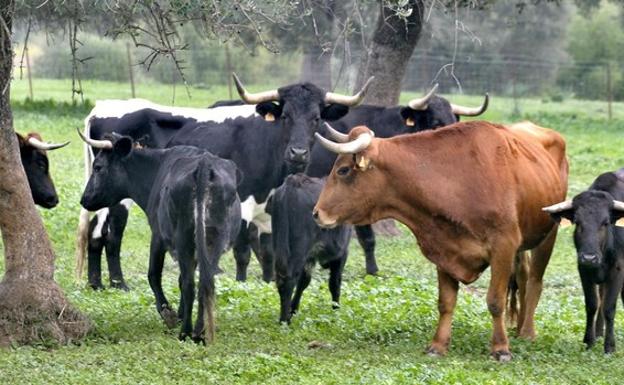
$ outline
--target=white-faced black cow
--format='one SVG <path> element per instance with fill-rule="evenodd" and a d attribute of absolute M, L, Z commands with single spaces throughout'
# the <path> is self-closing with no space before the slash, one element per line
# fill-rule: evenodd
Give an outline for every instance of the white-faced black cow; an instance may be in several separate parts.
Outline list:
<path fill-rule="evenodd" d="M 435 95 L 437 88 L 437 83 L 427 94 L 420 98 L 411 99 L 406 106 L 385 107 L 369 105 L 361 105 L 350 110 L 346 116 L 331 125 L 340 133 L 347 134 L 351 128 L 362 125 L 371 128 L 379 138 L 387 138 L 402 134 L 408 134 L 442 127 L 458 122 L 461 116 L 477 116 L 483 114 L 487 109 L 489 102 L 489 98 L 487 94 L 482 105 L 478 107 L 467 107 L 449 103 L 446 99 Z M 305 174 L 320 178 L 328 176 L 336 158 L 335 154 L 318 145 L 313 145 L 310 164 Z M 360 244 L 365 252 L 366 270 L 368 274 L 375 274 L 378 270 L 375 255 L 375 236 L 371 225 L 354 226 Z"/>
<path fill-rule="evenodd" d="M 99 100 L 85 120 L 84 135 L 88 138 L 99 140 L 114 132 L 132 137 L 146 147 L 164 148 L 175 132 L 188 124 L 197 124 L 203 122 L 222 122 L 228 119 L 243 116 L 247 117 L 255 115 L 255 106 L 244 105 L 207 109 L 172 107 L 160 105 L 141 99 L 132 99 L 128 100 Z M 77 274 L 80 278 L 85 257 L 85 251 L 88 251 L 88 283 L 94 290 L 103 288 L 101 280 L 101 251 L 106 250 L 111 287 L 127 289 L 120 263 L 120 250 L 123 233 L 126 225 L 131 200 L 125 200 L 120 203 L 98 211 L 93 219 L 89 223 L 89 212 L 83 208 L 80 214 L 76 255 Z M 88 180 L 91 174 L 94 155 L 99 151 L 86 144 L 84 148 L 85 170 L 85 179 Z"/>
<path fill-rule="evenodd" d="M 573 199 L 544 208 L 557 221 L 564 219 L 575 223 L 574 240 L 577 253 L 577 261 L 585 299 L 586 313 L 586 328 L 583 342 L 590 348 L 595 342 L 597 336 L 602 336 L 605 331 L 604 349 L 605 353 L 615 352 L 614 320 L 617 300 L 621 293 L 624 302 L 624 229 L 616 226 L 623 226 L 621 220 L 624 216 L 624 168 L 616 172 L 610 172 L 600 175 L 587 190 L 577 195 Z M 600 299 L 596 291 L 598 286 L 600 290 Z"/>
<path fill-rule="evenodd" d="M 31 191 L 34 203 L 44 208 L 54 208 L 58 203 L 58 197 L 51 177 L 49 173 L 49 163 L 46 151 L 57 149 L 66 146 L 69 142 L 58 144 L 44 143 L 38 133 L 30 133 L 25 137 L 16 133 L 19 145 L 21 160 Z"/>
<path fill-rule="evenodd" d="M 269 203 L 272 220 L 273 247 L 275 254 L 275 263 L 276 283 L 281 303 L 280 322 L 290 322 L 292 315 L 297 311 L 303 292 L 310 282 L 312 270 L 317 260 L 323 268 L 330 268 L 329 289 L 335 306 L 339 303 L 342 274 L 348 253 L 348 247 L 351 236 L 351 226 L 338 226 L 332 229 L 322 229 L 316 224 L 312 215 L 312 210 L 320 194 L 323 184 L 320 179 L 308 177 L 302 173 L 288 176 L 285 181 L 275 192 Z M 295 297 L 291 296 L 296 285 Z"/>
<path fill-rule="evenodd" d="M 150 250 L 149 282 L 156 298 L 156 309 L 170 327 L 176 324 L 177 315 L 171 308 L 162 290 L 161 280 L 165 251 L 169 252 L 179 262 L 181 299 L 179 315 L 182 321 L 180 340 L 190 337 L 197 342 L 211 342 L 214 337 L 214 309 L 215 299 L 214 276 L 217 271 L 219 256 L 230 247 L 239 230 L 240 222 L 240 202 L 236 193 L 237 179 L 237 168 L 233 162 L 219 158 L 206 151 L 191 146 L 180 146 L 167 149 L 136 148 L 131 137 L 114 135 L 112 139 L 96 141 L 84 138 L 90 145 L 102 149 L 94 160 L 92 173 L 81 199 L 81 205 L 86 209 L 92 211 L 111 206 L 123 199 L 129 198 L 136 202 L 147 215 L 152 232 Z M 191 318 L 195 295 L 194 277 L 195 267 L 199 266 L 198 314 L 194 330 Z"/>

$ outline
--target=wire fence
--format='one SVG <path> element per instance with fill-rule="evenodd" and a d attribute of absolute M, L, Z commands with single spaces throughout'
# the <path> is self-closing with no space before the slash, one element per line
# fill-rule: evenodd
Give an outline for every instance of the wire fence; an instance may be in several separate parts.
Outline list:
<path fill-rule="evenodd" d="M 403 84 L 403 91 L 421 92 L 430 88 L 432 84 L 439 83 L 441 93 L 480 94 L 486 92 L 495 95 L 517 98 L 537 98 L 558 101 L 571 98 L 611 101 L 624 99 L 624 82 L 621 68 L 617 64 L 601 62 L 577 63 L 570 61 L 555 61 L 518 55 L 503 57 L 485 54 L 441 52 L 433 52 L 417 49 L 410 60 Z M 186 77 L 190 86 L 209 87 L 215 85 L 228 85 L 231 71 L 237 71 L 247 84 L 283 85 L 295 82 L 303 78 L 315 82 L 315 74 L 302 74 L 304 54 L 298 52 L 279 55 L 252 55 L 242 50 L 233 50 L 224 45 L 207 50 L 192 50 L 186 53 Z M 182 79 L 168 60 L 162 60 L 148 72 L 136 63 L 142 52 L 123 43 L 116 57 L 112 57 L 109 49 L 108 55 L 94 55 L 81 69 L 82 77 L 127 82 L 134 91 L 134 83 L 148 79 L 164 83 L 181 83 Z M 27 66 L 25 72 L 34 78 L 29 81 L 36 82 L 36 77 L 68 77 L 66 73 L 68 56 L 54 61 L 50 55 L 40 55 L 32 59 L 28 53 L 24 55 L 17 51 L 15 67 Z M 348 57 L 334 58 L 331 62 L 334 87 L 344 90 L 353 88 L 362 53 L 355 53 Z"/>

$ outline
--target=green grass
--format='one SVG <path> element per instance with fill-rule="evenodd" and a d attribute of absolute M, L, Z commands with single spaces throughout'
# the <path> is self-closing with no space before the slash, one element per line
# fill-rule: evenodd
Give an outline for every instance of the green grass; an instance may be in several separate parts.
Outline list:
<path fill-rule="evenodd" d="M 157 384 L 216 383 L 309 384 L 378 383 L 494 384 L 616 384 L 624 380 L 624 315 L 619 309 L 616 320 L 616 335 L 619 351 L 612 356 L 604 356 L 600 344 L 586 352 L 581 341 L 584 325 L 584 308 L 571 239 L 571 229 L 562 230 L 545 278 L 546 287 L 537 311 L 537 340 L 531 343 L 512 337 L 510 341 L 515 360 L 502 366 L 488 358 L 491 321 L 484 301 L 489 273 L 468 288 L 462 285 L 454 320 L 452 345 L 448 356 L 434 360 L 423 354 L 437 323 L 437 287 L 433 265 L 421 255 L 411 235 L 378 240 L 378 259 L 382 272 L 381 277 L 364 277 L 364 256 L 354 240 L 345 273 L 341 309 L 332 312 L 326 280 L 327 272 L 318 272 L 303 299 L 301 311 L 289 327 L 278 325 L 278 296 L 274 286 L 262 283 L 257 262 L 252 262 L 248 283 L 234 282 L 234 263 L 230 252 L 220 262 L 226 273 L 218 277 L 218 328 L 216 344 L 206 347 L 176 340 L 177 331 L 168 331 L 155 311 L 153 297 L 146 278 L 149 228 L 142 213 L 136 207 L 131 214 L 123 246 L 122 261 L 131 293 L 108 290 L 95 293 L 73 279 L 75 231 L 83 182 L 82 147 L 74 131 L 87 113 L 81 108 L 24 105 L 16 102 L 14 114 L 16 131 L 41 131 L 45 140 L 73 140 L 67 149 L 50 152 L 50 163 L 62 203 L 52 211 L 41 210 L 57 254 L 56 278 L 74 304 L 94 321 L 95 329 L 81 344 L 59 347 L 17 347 L 0 352 L 0 384 Z M 567 138 L 571 164 L 570 195 L 585 189 L 598 174 L 624 165 L 621 106 L 616 108 L 618 118 L 608 123 L 599 112 L 603 103 L 572 101 L 546 104 L 538 100 L 521 100 L 521 116 L 512 116 L 512 100 L 494 97 L 486 119 L 508 122 L 528 118 L 539 124 L 557 129 Z M 36 98 L 70 101 L 67 83 L 35 79 Z M 88 98 L 127 97 L 124 84 L 85 82 Z M 203 106 L 228 96 L 225 88 L 210 90 L 194 90 L 189 105 Z M 170 301 L 177 304 L 177 267 L 168 257 L 163 282 Z M 170 86 L 140 86 L 138 96 L 168 104 Z M 24 81 L 14 81 L 13 97 L 17 102 L 25 97 Z M 477 104 L 480 98 L 452 96 L 455 103 Z M 326 348 L 308 349 L 311 340 L 329 344 Z M 178 101 L 181 106 L 183 91 L 178 88 Z"/>

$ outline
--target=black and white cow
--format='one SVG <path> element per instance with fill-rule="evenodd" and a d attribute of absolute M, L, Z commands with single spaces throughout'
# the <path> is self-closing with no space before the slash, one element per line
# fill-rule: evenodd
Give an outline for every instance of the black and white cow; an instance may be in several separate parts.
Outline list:
<path fill-rule="evenodd" d="M 53 150 L 66 146 L 70 143 L 54 144 L 43 142 L 39 133 L 29 133 L 25 137 L 17 133 L 16 134 L 19 146 L 21 160 L 35 204 L 48 209 L 55 207 L 59 201 L 53 181 L 49 173 L 49 163 L 46 151 Z"/>
<path fill-rule="evenodd" d="M 244 280 L 250 257 L 248 223 L 254 223 L 261 235 L 271 233 L 270 216 L 265 209 L 266 200 L 287 174 L 303 170 L 307 166 L 314 133 L 320 129 L 322 120 L 333 121 L 345 115 L 350 107 L 361 103 L 372 78 L 354 97 L 324 91 L 310 83 L 300 83 L 254 94 L 247 92 L 235 75 L 237 89 L 242 99 L 249 104 L 257 104 L 253 108 L 260 116 L 227 119 L 222 122 L 193 121 L 181 124 L 177 116 L 170 114 L 154 121 L 169 123 L 147 124 L 148 129 L 137 129 L 136 127 L 146 127 L 147 117 L 135 119 L 139 124 L 128 124 L 128 116 L 136 117 L 147 110 L 140 110 L 123 117 L 109 130 L 141 140 L 142 144 L 149 147 L 169 147 L 177 145 L 190 145 L 205 149 L 223 158 L 234 160 L 244 176 L 243 181 L 239 186 L 238 192 L 242 202 L 243 225 L 233 252 L 237 262 L 237 280 Z M 110 217 L 112 239 L 109 241 L 118 249 L 125 221 L 120 220 L 116 222 Z M 273 266 L 272 255 L 262 260 L 264 279 L 268 281 L 272 276 Z M 119 266 L 119 275 L 111 274 L 111 281 L 122 279 L 120 263 L 108 265 Z M 84 249 L 87 239 L 84 235 L 79 242 L 79 249 Z M 93 136 L 93 123 L 88 121 L 87 127 Z M 156 111 L 150 111 L 148 116 L 159 116 Z M 238 108 L 250 106 L 231 106 L 215 108 Z M 86 229 L 86 221 L 81 221 L 81 229 Z M 119 262 L 119 252 L 113 255 Z M 98 252 L 93 254 L 101 255 L 101 247 Z"/>
<path fill-rule="evenodd" d="M 351 128 L 362 125 L 366 126 L 375 132 L 377 137 L 384 138 L 438 128 L 458 122 L 461 116 L 478 116 L 486 111 L 489 103 L 489 98 L 486 93 L 482 106 L 472 108 L 449 103 L 446 99 L 435 95 L 438 86 L 436 84 L 427 94 L 420 98 L 411 99 L 406 106 L 386 107 L 367 105 L 361 105 L 350 110 L 346 116 L 339 120 L 332 123 L 332 127 L 340 133 L 347 134 Z M 326 177 L 330 172 L 337 155 L 316 144 L 312 150 L 310 164 L 306 172 L 309 176 L 320 178 Z M 366 270 L 368 274 L 375 274 L 378 270 L 375 255 L 375 237 L 371 225 L 354 226 L 360 244 L 365 252 Z"/>
<path fill-rule="evenodd" d="M 316 223 L 311 213 L 323 186 L 323 181 L 317 178 L 312 178 L 302 174 L 288 176 L 284 183 L 275 192 L 269 204 L 272 217 L 273 243 L 275 258 L 276 283 L 280 298 L 280 322 L 289 322 L 298 309 L 303 292 L 310 282 L 312 270 L 317 261 L 324 268 L 330 268 L 329 287 L 335 308 L 339 302 L 342 276 L 347 257 L 351 230 L 350 226 L 338 226 L 332 229 L 322 229 Z"/>
<path fill-rule="evenodd" d="M 587 190 L 577 195 L 571 200 L 544 208 L 557 221 L 567 220 L 575 224 L 574 241 L 577 253 L 577 261 L 585 299 L 586 313 L 586 328 L 583 342 L 590 348 L 595 343 L 596 337 L 605 334 L 604 349 L 605 353 L 615 352 L 614 320 L 617 300 L 621 294 L 624 302 L 624 229 L 618 226 L 624 226 L 624 168 L 616 172 L 610 172 L 600 175 Z M 596 292 L 599 287 L 600 295 Z"/>
<path fill-rule="evenodd" d="M 101 149 L 93 163 L 93 170 L 81 199 L 81 205 L 86 209 L 92 211 L 111 206 L 123 199 L 130 198 L 140 206 L 147 216 L 151 230 L 149 281 L 155 296 L 157 310 L 170 327 L 175 325 L 178 317 L 169 304 L 162 290 L 161 279 L 165 252 L 169 252 L 179 262 L 181 299 L 179 314 L 182 322 L 180 340 L 190 337 L 197 342 L 212 342 L 215 333 L 214 316 L 215 297 L 214 276 L 217 270 L 220 255 L 230 248 L 238 232 L 240 224 L 240 203 L 236 191 L 238 170 L 233 162 L 219 158 L 206 151 L 191 146 L 181 146 L 165 149 L 135 148 L 135 143 L 129 136 L 115 136 L 110 140 L 95 141 L 84 138 L 93 146 Z M 194 330 L 191 319 L 195 295 L 195 268 L 199 268 L 198 313 Z"/>
<path fill-rule="evenodd" d="M 98 101 L 85 120 L 84 134 L 87 138 L 100 139 L 113 132 L 130 136 L 145 146 L 163 149 L 172 136 L 180 129 L 188 124 L 197 124 L 203 122 L 223 122 L 228 119 L 241 116 L 248 117 L 256 115 L 255 106 L 248 105 L 228 106 L 211 109 L 205 109 L 163 106 L 141 99 L 132 99 L 128 100 L 108 100 Z M 111 287 L 127 289 L 120 263 L 120 251 L 123 233 L 126 225 L 131 200 L 127 199 L 118 204 L 97 211 L 93 220 L 89 221 L 89 211 L 82 209 L 80 214 L 76 255 L 77 273 L 79 279 L 81 275 L 86 251 L 88 255 L 88 283 L 94 290 L 103 288 L 101 280 L 101 261 L 102 251 L 106 250 Z M 85 181 L 91 176 L 94 155 L 99 151 L 85 143 L 84 148 L 85 172 Z"/>

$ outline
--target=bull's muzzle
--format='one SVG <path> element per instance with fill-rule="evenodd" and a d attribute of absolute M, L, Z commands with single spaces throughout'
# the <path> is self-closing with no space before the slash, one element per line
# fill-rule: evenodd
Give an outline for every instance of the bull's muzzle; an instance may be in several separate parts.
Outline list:
<path fill-rule="evenodd" d="M 329 216 L 323 211 L 315 207 L 313 210 L 312 214 L 315 221 L 319 227 L 326 228 L 330 229 L 336 227 L 338 223 L 336 219 L 329 218 Z"/>

